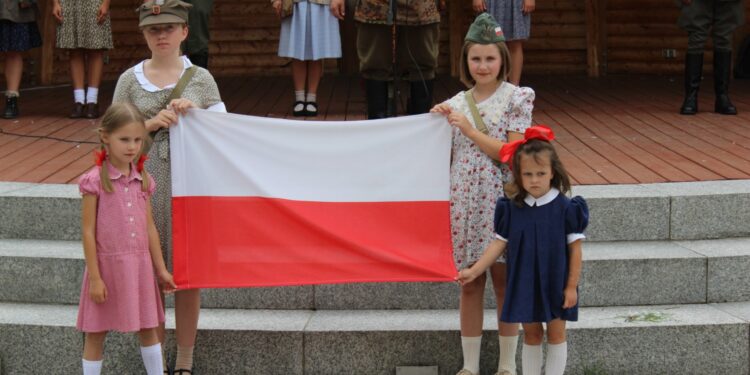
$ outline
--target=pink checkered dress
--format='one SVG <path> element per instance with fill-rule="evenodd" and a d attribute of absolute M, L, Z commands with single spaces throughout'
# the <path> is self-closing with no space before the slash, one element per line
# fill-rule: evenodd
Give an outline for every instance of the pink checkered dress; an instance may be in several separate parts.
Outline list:
<path fill-rule="evenodd" d="M 132 166 L 130 176 L 125 176 L 109 164 L 105 162 L 113 187 L 113 193 L 106 193 L 101 186 L 99 167 L 95 167 L 80 178 L 79 185 L 80 192 L 97 196 L 96 239 L 97 259 L 101 275 L 107 289 L 107 300 L 100 304 L 93 302 L 89 296 L 88 269 L 84 274 L 79 305 L 77 328 L 85 332 L 96 332 L 109 331 L 132 332 L 157 326 L 164 321 L 164 312 L 149 250 L 146 209 L 147 199 L 155 190 L 155 182 L 150 178 L 149 191 L 144 192 L 141 187 L 142 175 Z"/>

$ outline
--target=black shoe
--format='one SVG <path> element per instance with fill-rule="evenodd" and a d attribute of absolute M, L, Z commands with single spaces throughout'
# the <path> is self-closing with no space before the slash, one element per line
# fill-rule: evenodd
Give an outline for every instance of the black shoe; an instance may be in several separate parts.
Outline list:
<path fill-rule="evenodd" d="M 18 104 L 18 96 L 6 96 L 6 104 L 3 116 L 3 118 L 8 119 L 13 119 L 19 116 Z"/>
<path fill-rule="evenodd" d="M 74 106 L 69 117 L 69 118 L 74 119 L 83 118 L 84 114 L 84 104 L 76 102 L 75 104 L 74 102 Z"/>
<path fill-rule="evenodd" d="M 410 93 L 409 102 L 407 108 L 407 114 L 417 114 L 428 113 L 431 108 L 432 108 L 434 80 L 427 80 L 425 81 L 414 81 L 410 82 Z"/>
<path fill-rule="evenodd" d="M 296 101 L 293 105 L 293 116 L 298 117 L 300 117 L 307 116 L 306 105 L 306 103 L 302 101 Z M 300 104 L 302 109 L 298 111 L 298 110 L 294 109 Z"/>
<path fill-rule="evenodd" d="M 90 103 L 85 105 L 84 110 L 84 117 L 90 119 L 95 119 L 100 117 L 98 103 Z"/>
<path fill-rule="evenodd" d="M 698 93 L 701 80 L 703 64 L 703 52 L 699 53 L 687 53 L 685 60 L 685 72 L 684 76 L 685 84 L 685 96 L 684 101 L 680 110 L 680 114 L 687 115 L 693 115 L 697 113 L 698 109 Z"/>
<path fill-rule="evenodd" d="M 365 84 L 367 107 L 367 119 L 379 119 L 387 117 L 388 97 L 388 81 L 368 80 L 365 80 Z"/>
<path fill-rule="evenodd" d="M 189 375 L 193 374 L 192 370 L 182 369 L 176 369 L 178 370 L 174 370 L 173 374 L 176 375 Z"/>
<path fill-rule="evenodd" d="M 315 102 L 306 102 L 305 105 L 305 111 L 307 116 L 313 117 L 318 115 L 318 110 L 317 103 Z"/>
<path fill-rule="evenodd" d="M 714 72 L 715 100 L 715 112 L 718 113 L 728 115 L 737 115 L 737 110 L 730 100 L 728 94 L 728 88 L 730 79 L 731 63 L 731 51 L 726 51 L 714 50 L 714 62 L 713 66 Z"/>

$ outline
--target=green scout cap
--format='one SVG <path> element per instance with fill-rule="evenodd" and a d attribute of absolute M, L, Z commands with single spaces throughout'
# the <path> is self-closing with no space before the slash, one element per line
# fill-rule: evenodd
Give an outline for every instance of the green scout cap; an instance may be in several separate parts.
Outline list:
<path fill-rule="evenodd" d="M 192 5 L 179 0 L 153 0 L 146 2 L 138 8 L 139 16 L 139 27 L 142 27 L 159 24 L 180 23 L 187 23 L 189 9 Z"/>
<path fill-rule="evenodd" d="M 505 41 L 505 39 L 501 28 L 489 13 L 483 13 L 478 15 L 474 21 L 470 26 L 468 31 L 465 37 L 465 41 L 469 41 L 481 44 L 491 44 Z"/>

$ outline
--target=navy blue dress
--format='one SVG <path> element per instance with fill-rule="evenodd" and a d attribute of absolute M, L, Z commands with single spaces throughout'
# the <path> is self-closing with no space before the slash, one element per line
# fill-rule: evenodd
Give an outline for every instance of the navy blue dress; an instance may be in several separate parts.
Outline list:
<path fill-rule="evenodd" d="M 588 224 L 588 208 L 584 199 L 578 196 L 571 199 L 559 193 L 550 203 L 531 207 L 524 203 L 522 208 L 506 198 L 500 198 L 497 203 L 495 214 L 495 230 L 497 234 L 508 240 L 506 249 L 507 263 L 507 284 L 501 320 L 505 322 L 548 322 L 554 319 L 577 321 L 578 315 L 578 305 L 568 309 L 563 309 L 564 297 L 563 292 L 567 282 L 569 265 L 567 238 L 569 234 L 578 234 L 583 232 Z"/>

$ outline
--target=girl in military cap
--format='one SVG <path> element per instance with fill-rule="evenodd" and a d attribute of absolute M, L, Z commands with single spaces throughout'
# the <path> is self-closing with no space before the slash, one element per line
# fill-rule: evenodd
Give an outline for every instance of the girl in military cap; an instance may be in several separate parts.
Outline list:
<path fill-rule="evenodd" d="M 507 142 L 522 139 L 525 129 L 531 125 L 534 94 L 532 89 L 513 85 L 507 81 L 509 69 L 509 53 L 505 44 L 502 30 L 488 13 L 482 13 L 471 25 L 465 39 L 460 62 L 460 78 L 470 89 L 432 108 L 431 112 L 443 114 L 454 128 L 453 136 L 451 170 L 451 221 L 455 263 L 459 270 L 468 268 L 480 258 L 486 245 L 494 238 L 492 208 L 502 193 L 503 183 L 511 181 L 512 175 L 507 166 L 498 164 L 500 148 Z M 460 304 L 462 347 L 464 362 L 460 375 L 478 375 L 483 318 L 483 297 L 486 277 L 483 273 L 473 281 L 462 285 Z M 518 325 L 499 322 L 500 359 L 497 375 L 515 375 L 515 360 L 518 337 Z M 499 312 L 504 299 L 506 274 L 505 258 L 500 258 L 490 269 Z"/>
<path fill-rule="evenodd" d="M 169 143 L 169 128 L 177 124 L 177 117 L 193 107 L 226 113 L 225 106 L 221 99 L 215 80 L 206 69 L 193 65 L 188 58 L 181 54 L 180 46 L 188 34 L 187 21 L 190 4 L 177 0 L 148 1 L 138 8 L 141 29 L 152 56 L 130 68 L 119 77 L 112 102 L 128 102 L 134 104 L 146 117 L 146 128 L 153 136 L 154 143 L 149 152 L 145 168 L 155 178 L 157 189 L 151 199 L 154 219 L 168 266 L 172 265 L 171 206 L 171 173 Z M 194 348 L 200 307 L 200 292 L 196 289 L 176 291 L 175 299 L 177 354 L 174 367 L 174 374 L 185 375 L 192 373 Z M 163 326 L 161 332 L 163 342 Z"/>

